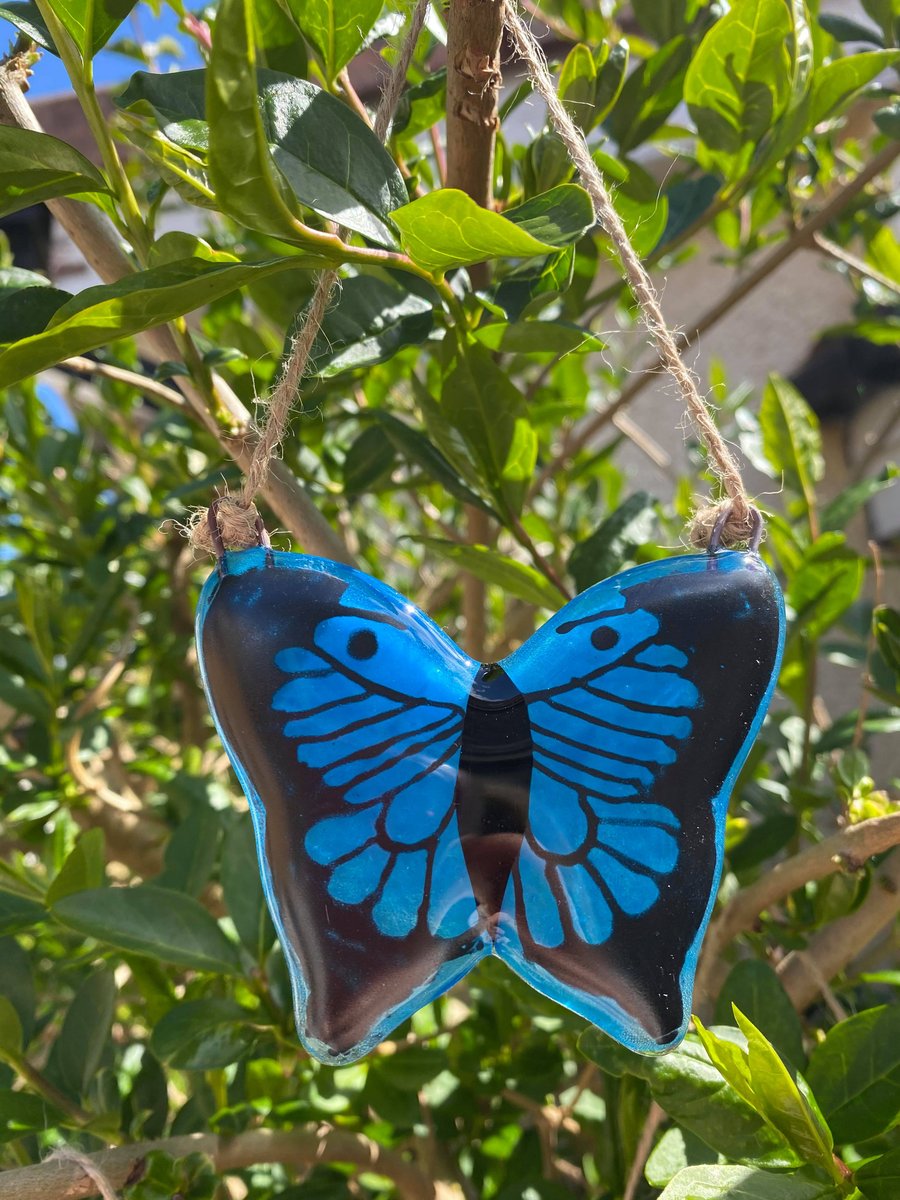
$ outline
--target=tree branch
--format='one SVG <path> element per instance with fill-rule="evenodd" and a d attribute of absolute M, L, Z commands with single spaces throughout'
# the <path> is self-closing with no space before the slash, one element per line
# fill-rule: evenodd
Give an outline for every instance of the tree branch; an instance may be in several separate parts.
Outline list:
<path fill-rule="evenodd" d="M 840 870 L 858 871 L 870 857 L 900 845 L 900 812 L 850 826 L 776 865 L 753 884 L 741 890 L 722 910 L 712 923 L 705 939 L 695 992 L 698 1000 L 716 992 L 728 967 L 722 960 L 722 953 L 736 936 L 753 928 L 761 913 L 771 908 L 806 883 L 822 879 Z M 829 940 L 836 925 L 830 925 L 823 935 Z M 864 943 L 857 942 L 857 950 Z"/>
<path fill-rule="evenodd" d="M 493 208 L 493 162 L 496 133 L 499 126 L 498 103 L 501 80 L 500 48 L 503 29 L 503 10 L 501 0 L 451 0 L 447 11 L 448 67 L 446 111 L 446 155 L 445 186 L 462 190 L 484 208 Z M 486 632 L 486 584 L 467 571 L 462 577 L 466 651 L 477 661 L 485 658 Z M 467 540 L 470 544 L 490 544 L 490 520 L 478 507 L 466 506 Z M 472 265 L 468 272 L 475 287 L 485 287 L 490 278 L 487 263 Z"/>
<path fill-rule="evenodd" d="M 50 212 L 65 230 L 88 264 L 106 284 L 113 283 L 134 271 L 134 266 L 116 229 L 104 214 L 88 203 L 66 198 L 46 201 Z M 223 451 L 245 471 L 249 463 L 255 438 L 249 412 L 223 379 L 211 373 L 210 378 L 211 395 L 207 396 L 195 380 L 180 376 L 175 383 L 197 418 L 217 440 Z M 282 463 L 273 463 L 269 481 L 263 492 L 266 501 L 307 550 L 344 562 L 353 563 L 343 541 L 324 519 L 296 478 Z M 0 63 L 0 123 L 40 132 L 44 132 L 21 91 L 27 77 L 18 59 Z M 185 357 L 170 326 L 160 326 L 146 332 L 142 339 L 156 361 L 181 360 Z M 211 409 L 211 402 L 244 429 L 238 438 L 228 437 Z"/>
<path fill-rule="evenodd" d="M 276 1162 L 303 1168 L 324 1162 L 344 1163 L 391 1178 L 403 1200 L 436 1200 L 436 1186 L 415 1166 L 395 1151 L 384 1148 L 363 1135 L 320 1126 L 285 1132 L 261 1129 L 226 1138 L 211 1134 L 196 1134 L 124 1146 L 88 1157 L 116 1190 L 140 1178 L 146 1156 L 156 1150 L 180 1159 L 196 1152 L 210 1156 L 218 1173 L 233 1172 L 260 1163 Z M 77 1163 L 62 1159 L 0 1173 L 0 1200 L 77 1200 L 98 1195 L 98 1188 Z"/>
<path fill-rule="evenodd" d="M 804 951 L 794 951 L 787 955 L 778 970 L 780 980 L 796 1009 L 801 1012 L 812 1003 L 831 979 L 837 975 L 885 928 L 895 920 L 900 910 L 900 850 L 895 850 L 877 871 L 867 898 L 855 912 L 830 924 L 813 937 Z"/>

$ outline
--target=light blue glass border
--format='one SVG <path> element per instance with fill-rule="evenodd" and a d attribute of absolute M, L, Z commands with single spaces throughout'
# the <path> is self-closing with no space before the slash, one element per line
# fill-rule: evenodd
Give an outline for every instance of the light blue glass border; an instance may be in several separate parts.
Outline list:
<path fill-rule="evenodd" d="M 715 570 L 730 571 L 751 566 L 768 574 L 778 602 L 779 637 L 775 660 L 767 688 L 739 752 L 718 794 L 713 799 L 716 848 L 716 861 L 706 910 L 682 967 L 678 983 L 685 1002 L 682 1022 L 671 1041 L 660 1047 L 611 997 L 597 997 L 558 982 L 547 970 L 525 959 L 519 940 L 510 936 L 507 922 L 499 945 L 481 944 L 464 957 L 444 964 L 429 980 L 377 1022 L 367 1037 L 348 1051 L 335 1055 L 329 1047 L 305 1034 L 309 986 L 282 924 L 265 849 L 266 811 L 241 762 L 226 737 L 211 694 L 202 653 L 202 628 L 223 575 L 238 575 L 270 565 L 291 570 L 321 572 L 348 584 L 361 583 L 393 605 L 415 607 L 388 585 L 351 567 L 321 558 L 259 547 L 225 554 L 222 567 L 212 571 L 201 592 L 196 616 L 196 636 L 201 677 L 215 726 L 249 802 L 264 893 L 289 967 L 298 1035 L 305 1048 L 319 1060 L 336 1066 L 350 1063 L 365 1055 L 405 1019 L 447 990 L 492 952 L 539 992 L 598 1026 L 633 1051 L 648 1054 L 663 1053 L 682 1041 L 691 1017 L 690 1006 L 700 949 L 714 908 L 723 866 L 725 817 L 732 789 L 764 721 L 779 672 L 785 641 L 784 603 L 778 581 L 756 554 L 721 550 L 715 557 Z M 594 607 L 599 596 L 674 575 L 695 573 L 711 569 L 710 555 L 704 553 L 659 560 L 627 570 L 584 591 L 551 617 L 542 628 L 551 630 L 564 621 L 575 619 L 581 610 Z M 530 655 L 528 642 L 500 663 L 516 674 L 516 666 Z M 444 632 L 419 609 L 417 615 L 445 640 Z"/>

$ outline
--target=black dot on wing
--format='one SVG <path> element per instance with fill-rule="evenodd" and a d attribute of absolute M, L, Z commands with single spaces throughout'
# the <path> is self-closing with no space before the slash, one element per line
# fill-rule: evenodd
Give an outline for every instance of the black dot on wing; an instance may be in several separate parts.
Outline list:
<path fill-rule="evenodd" d="M 608 626 L 600 626 L 591 633 L 591 641 L 594 647 L 602 652 L 613 648 L 619 640 L 619 634 L 613 629 Z"/>
<path fill-rule="evenodd" d="M 378 648 L 378 643 L 375 634 L 368 630 L 359 630 L 351 635 L 348 644 L 348 652 L 353 659 L 362 660 L 369 659 L 374 656 Z"/>

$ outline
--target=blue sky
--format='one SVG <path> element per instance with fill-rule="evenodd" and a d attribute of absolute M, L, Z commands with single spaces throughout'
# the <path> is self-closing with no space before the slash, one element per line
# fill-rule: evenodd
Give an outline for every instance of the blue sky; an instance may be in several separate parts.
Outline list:
<path fill-rule="evenodd" d="M 161 71 L 202 65 L 195 43 L 178 31 L 178 16 L 166 6 L 157 18 L 146 4 L 140 4 L 112 37 L 110 47 L 123 38 L 144 43 L 155 41 L 165 36 L 175 39 L 183 48 L 185 56 L 179 59 L 172 55 L 162 55 L 157 64 Z M 62 65 L 55 56 L 45 52 L 35 68 L 30 84 L 31 97 L 50 95 L 70 90 L 68 80 Z M 145 69 L 138 60 L 106 48 L 98 55 L 94 63 L 95 79 L 98 86 L 113 84 L 126 81 L 135 70 Z M 6 21 L 0 21 L 0 50 L 4 51 L 17 34 L 15 28 Z"/>

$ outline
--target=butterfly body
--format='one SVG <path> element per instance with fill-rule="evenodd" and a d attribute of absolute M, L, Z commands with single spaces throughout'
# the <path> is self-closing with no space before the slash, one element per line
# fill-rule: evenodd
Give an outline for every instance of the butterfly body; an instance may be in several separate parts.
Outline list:
<path fill-rule="evenodd" d="M 638 1050 L 663 1050 L 684 1035 L 699 943 L 718 887 L 727 796 L 763 717 L 777 671 L 783 638 L 782 605 L 776 582 L 755 554 L 691 555 L 634 568 L 577 596 L 501 664 L 475 664 L 418 609 L 385 585 L 333 562 L 261 549 L 226 555 L 205 588 L 198 615 L 198 644 L 205 685 L 217 727 L 252 805 L 263 884 L 291 969 L 301 1040 L 325 1062 L 351 1062 L 488 954 L 496 954 L 529 982 Z"/>

